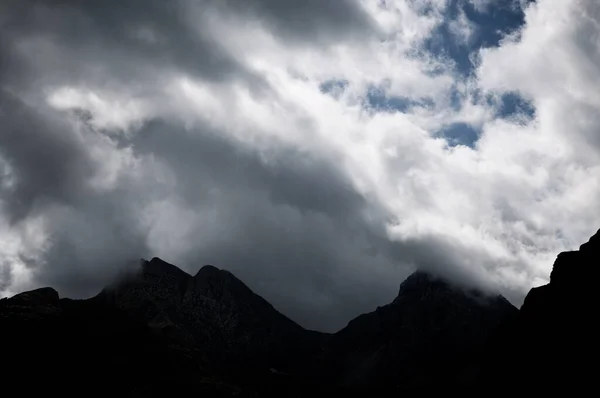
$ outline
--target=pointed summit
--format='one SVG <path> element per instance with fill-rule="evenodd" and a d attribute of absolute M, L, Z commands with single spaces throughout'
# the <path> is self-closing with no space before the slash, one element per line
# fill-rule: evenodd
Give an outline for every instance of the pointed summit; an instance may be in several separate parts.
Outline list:
<path fill-rule="evenodd" d="M 394 302 L 399 301 L 406 297 L 412 296 L 412 297 L 416 296 L 421 297 L 427 295 L 436 290 L 448 290 L 451 288 L 449 284 L 441 279 L 425 271 L 418 270 L 413 273 L 400 284 L 399 292 Z"/>
<path fill-rule="evenodd" d="M 472 301 L 478 305 L 485 306 L 498 306 L 501 308 L 515 308 L 504 297 L 498 294 L 493 294 L 455 282 L 449 281 L 444 278 L 422 270 L 417 270 L 401 283 L 398 295 L 393 302 L 394 305 L 406 300 L 411 301 L 421 300 L 436 301 L 446 301 L 445 305 L 450 305 L 451 301 L 457 304 L 467 300 Z"/>
<path fill-rule="evenodd" d="M 182 278 L 189 277 L 189 274 L 188 274 L 176 266 L 165 261 L 157 257 L 153 257 L 150 261 L 142 261 L 142 269 L 143 273 L 148 274 L 157 275 L 169 275 L 176 276 Z"/>

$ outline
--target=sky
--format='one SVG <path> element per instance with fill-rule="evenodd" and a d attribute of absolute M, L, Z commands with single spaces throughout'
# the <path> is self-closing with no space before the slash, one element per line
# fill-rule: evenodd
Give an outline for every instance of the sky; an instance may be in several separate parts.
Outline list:
<path fill-rule="evenodd" d="M 90 297 L 139 261 L 157 256 L 193 274 L 205 263 L 230 270 L 282 312 L 309 329 L 339 331 L 351 318 L 393 301 L 401 281 L 417 268 L 430 271 L 464 284 L 502 293 L 518 307 L 529 288 L 546 283 L 556 254 L 582 245 L 600 226 L 600 2 L 592 0 L 172 0 L 3 0 L 0 4 L 0 296 L 51 285 L 66 297 Z"/>

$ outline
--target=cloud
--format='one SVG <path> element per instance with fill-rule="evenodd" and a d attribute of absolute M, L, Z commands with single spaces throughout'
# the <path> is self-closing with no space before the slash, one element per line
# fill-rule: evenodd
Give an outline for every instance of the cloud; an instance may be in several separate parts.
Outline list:
<path fill-rule="evenodd" d="M 241 13 L 244 18 L 252 18 L 265 23 L 269 29 L 284 35 L 287 40 L 295 41 L 299 39 L 313 42 L 317 39 L 332 38 L 338 40 L 347 40 L 349 35 L 353 39 L 360 39 L 362 35 L 377 34 L 378 27 L 360 3 L 352 0 L 310 0 L 299 2 L 292 0 L 226 0 L 224 8 L 229 12 Z"/>
<path fill-rule="evenodd" d="M 140 257 L 160 256 L 192 273 L 207 262 L 231 270 L 282 311 L 308 327 L 334 331 L 359 314 L 391 301 L 401 280 L 417 267 L 505 294 L 518 305 L 529 286 L 546 281 L 557 252 L 576 247 L 598 228 L 599 172 L 596 76 L 599 53 L 592 41 L 599 7 L 582 2 L 540 1 L 524 6 L 525 24 L 518 26 L 523 11 L 501 9 L 509 22 L 494 39 L 464 2 L 387 0 L 326 2 L 178 0 L 167 7 L 160 1 L 37 2 L 6 1 L 0 5 L 0 285 L 4 295 L 40 285 L 54 285 L 64 296 L 91 296 Z M 441 47 L 430 44 L 450 23 L 457 35 Z M 492 16 L 495 7 L 491 2 L 483 12 Z M 460 52 L 443 51 L 447 43 Z M 467 57 L 471 69 L 460 69 Z"/>
<path fill-rule="evenodd" d="M 475 32 L 475 26 L 473 22 L 471 22 L 465 13 L 464 10 L 460 9 L 456 18 L 452 20 L 448 23 L 448 27 L 451 34 L 455 36 L 456 40 L 459 44 L 469 45 Z"/>
<path fill-rule="evenodd" d="M 384 212 L 355 191 L 351 183 L 330 161 L 282 144 L 278 147 L 270 147 L 269 154 L 244 147 L 203 126 L 188 130 L 163 122 L 153 122 L 134 138 L 135 151 L 141 156 L 152 152 L 155 161 L 165 166 L 171 173 L 164 188 L 165 196 L 145 208 L 143 218 L 149 244 L 154 254 L 168 258 L 193 274 L 201 264 L 210 263 L 229 269 L 274 302 L 282 310 L 307 326 L 336 330 L 354 316 L 358 308 L 368 309 L 393 297 L 397 284 L 410 270 L 410 263 L 397 267 L 398 252 L 411 250 L 388 241 L 384 227 Z M 356 291 L 367 288 L 370 283 L 386 288 L 368 295 L 354 295 Z"/>
<path fill-rule="evenodd" d="M 484 13 L 488 12 L 492 2 L 491 0 L 468 0 L 469 3 L 479 12 Z"/>

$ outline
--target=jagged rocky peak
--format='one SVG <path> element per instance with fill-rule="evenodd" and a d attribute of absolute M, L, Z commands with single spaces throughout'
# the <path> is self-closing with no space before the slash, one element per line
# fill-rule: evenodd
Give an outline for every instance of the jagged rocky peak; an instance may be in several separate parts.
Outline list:
<path fill-rule="evenodd" d="M 433 289 L 449 289 L 450 287 L 449 283 L 434 275 L 425 271 L 417 270 L 403 281 L 400 285 L 398 295 L 395 300 L 396 301 L 407 295 L 425 295 Z"/>
<path fill-rule="evenodd" d="M 420 270 L 417 270 L 406 278 L 401 284 L 400 290 L 404 287 L 428 284 L 435 280 L 440 280 L 432 274 L 428 272 Z"/>
<path fill-rule="evenodd" d="M 203 265 L 193 277 L 189 274 L 176 266 L 154 256 L 150 261 L 141 259 L 141 267 L 138 272 L 123 279 L 120 284 L 121 292 L 126 292 L 122 289 L 130 290 L 134 288 L 139 289 L 154 296 L 160 296 L 164 299 L 171 300 L 179 300 L 185 297 L 202 296 L 221 299 L 225 297 L 224 293 L 229 292 L 226 296 L 234 295 L 243 297 L 252 294 L 251 290 L 241 281 L 230 272 L 211 265 Z"/>
<path fill-rule="evenodd" d="M 188 274 L 176 266 L 165 261 L 157 257 L 153 257 L 150 261 L 142 260 L 142 269 L 143 273 L 147 274 L 160 275 L 176 275 L 182 277 L 189 276 Z"/>
<path fill-rule="evenodd" d="M 174 265 L 165 261 L 158 257 L 154 257 L 149 261 L 145 260 L 141 260 L 142 266 L 142 270 L 144 274 L 150 274 L 158 276 L 161 275 L 168 275 L 179 276 L 183 278 L 191 277 L 191 275 Z M 198 279 L 220 277 L 235 277 L 228 271 L 220 269 L 212 265 L 203 265 L 193 278 Z"/>
<path fill-rule="evenodd" d="M 117 290 L 117 302 L 126 307 L 131 308 L 145 306 L 149 301 L 157 310 L 169 309 L 175 311 L 187 311 L 192 308 L 196 311 L 218 311 L 214 307 L 218 302 L 219 311 L 236 307 L 235 311 L 266 312 L 275 311 L 273 307 L 261 297 L 256 294 L 240 280 L 230 272 L 211 265 L 203 265 L 193 277 L 176 266 L 155 257 L 148 261 L 142 260 L 141 272 L 124 281 Z"/>

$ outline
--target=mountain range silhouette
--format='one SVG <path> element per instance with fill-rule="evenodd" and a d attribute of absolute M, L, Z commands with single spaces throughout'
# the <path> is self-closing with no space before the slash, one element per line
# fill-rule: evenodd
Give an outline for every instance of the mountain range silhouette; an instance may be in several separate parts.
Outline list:
<path fill-rule="evenodd" d="M 0 323 L 4 386 L 24 394 L 155 396 L 196 393 L 200 396 L 247 397 L 280 396 L 300 397 L 325 395 L 394 396 L 402 394 L 464 393 L 571 392 L 593 387 L 598 336 L 596 287 L 600 258 L 600 231 L 576 251 L 560 253 L 555 261 L 549 284 L 531 289 L 519 311 L 503 297 L 461 287 L 429 273 L 417 271 L 401 283 L 398 295 L 391 303 L 351 320 L 346 327 L 333 335 L 305 329 L 281 313 L 231 273 L 206 264 L 193 276 L 158 258 L 142 261 L 138 270 L 102 290 L 97 296 L 83 300 L 62 299 L 54 289 L 46 287 L 0 300 Z"/>

